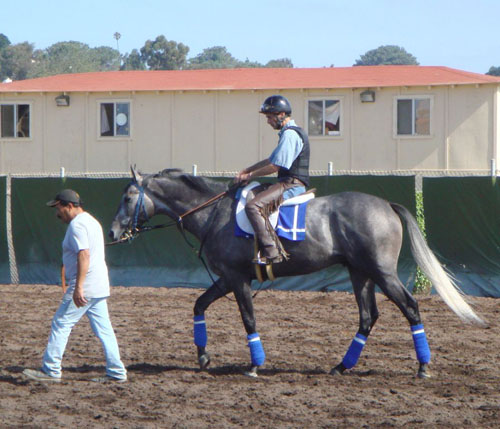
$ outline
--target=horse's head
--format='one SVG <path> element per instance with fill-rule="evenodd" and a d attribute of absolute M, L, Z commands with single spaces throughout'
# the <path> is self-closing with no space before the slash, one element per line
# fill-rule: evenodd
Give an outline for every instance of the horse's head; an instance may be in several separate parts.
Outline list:
<path fill-rule="evenodd" d="M 112 240 L 125 240 L 133 237 L 139 227 L 153 216 L 154 212 L 154 204 L 152 200 L 145 191 L 145 186 L 144 179 L 139 172 L 136 171 L 134 167 L 131 167 L 132 176 L 132 180 L 125 189 L 121 199 L 120 204 L 111 225 L 109 236 Z"/>

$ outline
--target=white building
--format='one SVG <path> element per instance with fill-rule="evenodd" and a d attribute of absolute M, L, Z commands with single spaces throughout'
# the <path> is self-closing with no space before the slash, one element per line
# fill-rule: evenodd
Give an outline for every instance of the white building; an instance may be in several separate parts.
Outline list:
<path fill-rule="evenodd" d="M 293 118 L 309 132 L 311 147 L 311 170 L 326 170 L 329 161 L 335 170 L 352 171 L 420 171 L 424 170 L 489 172 L 499 166 L 499 102 L 500 78 L 441 67 L 405 66 L 359 67 L 307 69 L 269 69 L 265 68 L 213 70 L 103 72 L 61 75 L 0 84 L 0 173 L 57 173 L 62 166 L 69 172 L 127 172 L 130 164 L 135 164 L 144 172 L 154 172 L 171 166 L 188 170 L 196 163 L 200 172 L 233 172 L 268 156 L 277 143 L 277 136 L 258 112 L 265 97 L 278 93 L 288 97 L 293 107 Z"/>

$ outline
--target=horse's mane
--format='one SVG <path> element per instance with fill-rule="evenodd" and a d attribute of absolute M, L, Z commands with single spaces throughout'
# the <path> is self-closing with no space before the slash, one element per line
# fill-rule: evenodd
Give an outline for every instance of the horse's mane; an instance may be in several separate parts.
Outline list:
<path fill-rule="evenodd" d="M 209 179 L 209 178 L 199 176 L 195 176 L 188 174 L 184 173 L 182 169 L 175 169 L 177 168 L 169 169 L 167 168 L 154 175 L 154 177 L 171 177 L 179 179 L 195 190 L 205 193 L 212 193 L 215 191 L 221 191 L 227 189 L 227 184 Z"/>
<path fill-rule="evenodd" d="M 168 169 L 164 169 L 158 173 L 153 176 L 157 177 L 161 177 L 170 176 L 172 173 L 177 174 L 182 174 L 183 172 L 183 170 L 182 169 L 174 168 L 166 168 Z"/>
<path fill-rule="evenodd" d="M 227 189 L 227 185 L 225 183 L 217 182 L 213 180 L 204 177 L 188 175 L 189 174 L 184 174 L 180 176 L 183 181 L 191 187 L 200 192 L 205 192 L 212 193 L 215 191 L 223 190 Z"/>

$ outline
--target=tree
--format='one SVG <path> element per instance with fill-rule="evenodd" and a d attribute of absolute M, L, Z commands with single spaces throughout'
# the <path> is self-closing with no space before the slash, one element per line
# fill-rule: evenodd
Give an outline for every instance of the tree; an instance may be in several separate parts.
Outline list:
<path fill-rule="evenodd" d="M 147 40 L 144 46 L 140 51 L 142 61 L 148 66 L 150 70 L 177 70 L 185 68 L 187 63 L 186 58 L 190 48 L 183 44 L 172 41 L 168 41 L 162 34 L 153 41 Z"/>
<path fill-rule="evenodd" d="M 39 77 L 58 74 L 71 73 L 78 73 L 98 71 L 119 70 L 120 66 L 120 55 L 118 51 L 109 47 L 105 47 L 91 48 L 87 45 L 80 42 L 71 41 L 67 42 L 59 42 L 50 46 L 46 50 L 36 53 L 33 58 L 34 62 L 29 77 Z"/>
<path fill-rule="evenodd" d="M 242 68 L 260 68 L 264 67 L 261 63 L 254 61 L 250 61 L 248 58 L 244 61 L 238 61 L 237 66 L 237 67 Z"/>
<path fill-rule="evenodd" d="M 357 60 L 354 66 L 388 65 L 419 65 L 416 58 L 405 50 L 406 49 L 393 45 L 385 45 L 373 50 L 368 51 Z"/>
<path fill-rule="evenodd" d="M 293 68 L 293 64 L 290 58 L 282 58 L 280 59 L 271 60 L 267 63 L 266 63 L 265 67 L 272 68 Z"/>
<path fill-rule="evenodd" d="M 68 73 L 87 72 L 92 71 L 92 63 L 89 46 L 83 43 L 74 41 L 59 42 L 50 46 L 45 50 L 44 55 L 40 58 L 40 62 L 36 63 L 33 73 L 33 77 L 38 76 L 61 74 Z"/>
<path fill-rule="evenodd" d="M 204 49 L 202 53 L 199 54 L 195 57 L 188 60 L 189 65 L 188 68 L 193 69 L 208 69 L 231 68 L 237 67 L 239 61 L 228 52 L 226 47 L 220 46 L 216 46 Z"/>
<path fill-rule="evenodd" d="M 7 36 L 3 35 L 5 34 L 0 33 L 0 51 L 4 49 L 6 47 L 10 45 L 11 43 Z"/>
<path fill-rule="evenodd" d="M 11 44 L 9 39 L 4 34 L 0 33 L 0 82 L 1 82 L 8 77 L 4 73 L 3 68 L 4 70 L 3 64 L 2 57 L 1 53 L 3 49 Z"/>
<path fill-rule="evenodd" d="M 496 67 L 492 66 L 486 74 L 489 75 L 496 76 L 500 76 L 500 67 Z"/>
<path fill-rule="evenodd" d="M 0 52 L 0 82 L 8 78 L 15 80 L 19 80 L 26 79 L 32 66 L 32 57 L 34 49 L 33 45 L 27 42 L 25 42 L 18 44 L 5 46 Z"/>
<path fill-rule="evenodd" d="M 97 66 L 97 70 L 102 71 L 120 70 L 121 57 L 119 51 L 107 46 L 102 46 L 95 48 L 91 49 L 91 61 Z"/>
<path fill-rule="evenodd" d="M 119 70 L 145 70 L 146 67 L 141 57 L 141 55 L 137 49 L 133 49 L 130 54 L 126 54 L 123 58 L 123 63 Z"/>
<path fill-rule="evenodd" d="M 239 60 L 234 57 L 228 52 L 226 47 L 222 46 L 215 46 L 205 49 L 195 57 L 188 60 L 188 68 L 193 69 L 207 69 L 230 68 L 250 68 L 273 67 L 277 68 L 284 67 L 292 68 L 293 65 L 290 59 L 286 58 L 278 59 L 269 61 L 265 66 L 258 62 L 249 60 L 248 58 L 244 61 Z"/>

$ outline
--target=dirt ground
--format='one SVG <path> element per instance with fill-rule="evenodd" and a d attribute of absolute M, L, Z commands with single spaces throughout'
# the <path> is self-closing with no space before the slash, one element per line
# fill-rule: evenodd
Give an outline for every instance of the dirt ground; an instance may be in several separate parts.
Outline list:
<path fill-rule="evenodd" d="M 104 373 L 104 359 L 99 341 L 92 334 L 87 320 L 83 319 L 72 332 L 63 363 L 63 381 L 59 383 L 42 383 L 25 379 L 21 373 L 24 368 L 38 368 L 47 340 L 51 319 L 59 303 L 60 289 L 56 286 L 24 285 L 0 285 L 0 428 L 7 428 L 210 428 L 254 427 L 259 428 L 487 428 L 500 427 L 500 301 L 487 298 L 475 298 L 476 310 L 491 323 L 487 329 L 462 324 L 437 296 L 419 298 L 419 303 L 432 353 L 432 379 L 416 379 L 417 364 L 408 325 L 399 310 L 382 296 L 378 295 L 380 318 L 355 369 L 340 377 L 329 376 L 329 370 L 341 360 L 357 329 L 358 315 L 354 297 L 347 293 L 261 291 L 254 300 L 258 327 L 268 357 L 256 380 L 243 375 L 250 360 L 246 337 L 236 304 L 228 299 L 220 299 L 207 311 L 208 348 L 213 360 L 208 371 L 198 371 L 195 347 L 192 342 L 192 307 L 201 290 L 136 287 L 114 287 L 109 302 L 111 316 L 130 381 L 125 384 L 101 385 L 88 380 Z"/>

